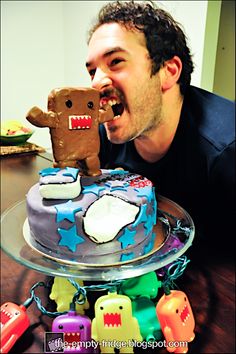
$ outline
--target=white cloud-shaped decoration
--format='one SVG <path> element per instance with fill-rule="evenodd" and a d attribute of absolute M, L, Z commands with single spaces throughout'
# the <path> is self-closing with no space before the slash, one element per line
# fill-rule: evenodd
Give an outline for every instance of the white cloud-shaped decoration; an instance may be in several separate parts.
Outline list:
<path fill-rule="evenodd" d="M 67 183 L 52 183 L 43 185 L 40 185 L 39 190 L 41 196 L 46 199 L 73 199 L 80 195 L 81 189 L 81 184 L 80 180 L 81 178 L 82 177 L 78 176 L 75 182 Z"/>
<path fill-rule="evenodd" d="M 120 230 L 125 226 L 133 222 L 134 222 L 135 218 L 139 211 L 139 207 L 129 203 L 117 197 L 109 195 L 104 195 L 90 206 L 86 213 L 86 215 L 84 218 L 84 227 L 86 234 L 90 236 L 93 241 L 99 243 L 104 243 L 113 240 Z"/>

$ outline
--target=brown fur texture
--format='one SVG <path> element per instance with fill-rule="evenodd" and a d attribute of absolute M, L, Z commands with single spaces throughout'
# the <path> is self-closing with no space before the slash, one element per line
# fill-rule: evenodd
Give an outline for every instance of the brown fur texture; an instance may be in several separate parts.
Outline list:
<path fill-rule="evenodd" d="M 91 88 L 71 88 L 67 87 L 52 90 L 48 97 L 48 112 L 44 112 L 37 107 L 33 107 L 27 114 L 27 120 L 37 127 L 49 127 L 50 131 L 54 158 L 54 167 L 64 168 L 67 167 L 78 167 L 82 168 L 83 173 L 91 176 L 95 176 L 101 174 L 99 157 L 98 156 L 100 148 L 99 129 L 98 131 L 99 124 L 113 119 L 113 112 L 110 106 L 100 109 L 100 96 L 99 91 Z"/>

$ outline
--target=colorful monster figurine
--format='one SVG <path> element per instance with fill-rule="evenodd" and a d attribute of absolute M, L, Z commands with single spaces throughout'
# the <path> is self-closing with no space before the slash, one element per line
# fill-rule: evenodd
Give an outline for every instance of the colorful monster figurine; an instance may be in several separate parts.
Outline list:
<path fill-rule="evenodd" d="M 29 319 L 26 313 L 26 308 L 22 305 L 19 306 L 10 302 L 6 302 L 1 307 L 1 353 L 8 353 L 15 343 L 25 331 L 29 327 L 30 323 Z"/>
<path fill-rule="evenodd" d="M 89 346 L 89 342 L 91 345 L 91 320 L 87 316 L 83 315 L 77 315 L 75 311 L 70 310 L 67 314 L 58 316 L 54 320 L 52 324 L 52 331 L 57 333 L 62 332 L 64 333 L 64 353 L 93 353 L 92 347 Z"/>
<path fill-rule="evenodd" d="M 60 277 L 55 277 L 51 292 L 49 296 L 49 297 L 57 303 L 57 311 L 61 312 L 68 311 L 70 308 L 70 304 L 72 301 L 73 297 L 77 290 L 75 288 L 67 279 Z M 85 311 L 89 308 L 89 304 L 87 300 L 84 304 L 77 304 L 76 302 L 76 312 L 83 315 Z M 84 285 L 82 280 L 77 280 L 78 284 L 82 287 Z"/>
<path fill-rule="evenodd" d="M 103 296 L 98 299 L 95 304 L 95 317 L 92 321 L 92 336 L 94 340 L 100 342 L 100 348 L 102 353 L 114 353 L 116 346 L 120 351 L 120 353 L 133 353 L 132 340 L 142 341 L 142 339 L 137 320 L 132 315 L 131 300 L 126 296 L 115 293 L 108 293 L 108 295 Z M 124 342 L 124 346 L 120 345 Z"/>
<path fill-rule="evenodd" d="M 140 329 L 141 334 L 144 340 L 149 341 L 153 341 L 161 339 L 162 335 L 161 327 L 156 314 L 156 311 L 154 303 L 149 299 L 146 297 L 139 297 L 132 301 L 132 311 L 133 315 L 138 321 L 138 322 Z"/>
<path fill-rule="evenodd" d="M 78 167 L 79 162 L 84 164 L 80 166 L 84 169 L 85 174 L 93 176 L 100 175 L 100 162 L 98 156 L 100 148 L 100 142 L 98 128 L 100 123 L 113 119 L 114 115 L 110 106 L 106 104 L 106 111 L 104 108 L 100 109 L 100 95 L 99 91 L 91 88 L 74 88 L 66 87 L 52 90 L 48 98 L 48 112 L 43 112 L 39 107 L 33 107 L 28 113 L 26 118 L 34 125 L 41 127 L 49 127 L 52 141 L 52 146 L 54 158 L 54 167 L 64 168 L 67 167 Z"/>
<path fill-rule="evenodd" d="M 161 287 L 162 283 L 158 280 L 155 272 L 152 272 L 130 279 L 125 280 L 121 286 L 119 293 L 126 295 L 132 299 L 134 299 L 137 297 L 141 296 L 149 298 L 154 298 L 157 296 L 158 290 Z"/>
<path fill-rule="evenodd" d="M 159 301 L 156 308 L 157 315 L 161 325 L 162 331 L 164 335 L 168 346 L 168 342 L 172 342 L 176 341 L 181 342 L 186 342 L 186 345 L 180 346 L 179 347 L 167 346 L 167 350 L 170 352 L 181 353 L 187 353 L 188 349 L 187 342 L 191 342 L 195 338 L 194 329 L 195 323 L 191 307 L 188 299 L 185 293 L 181 291 L 175 290 L 171 290 L 169 295 L 163 295 Z"/>

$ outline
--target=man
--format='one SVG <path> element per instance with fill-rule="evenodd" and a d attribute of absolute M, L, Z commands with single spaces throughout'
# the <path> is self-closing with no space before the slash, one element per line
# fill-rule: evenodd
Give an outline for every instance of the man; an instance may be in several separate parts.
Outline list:
<path fill-rule="evenodd" d="M 86 65 L 92 81 L 92 87 L 101 91 L 101 104 L 111 103 L 115 118 L 104 125 L 101 130 L 102 145 L 100 155 L 102 168 L 114 168 L 119 167 L 142 174 L 152 180 L 158 193 L 178 203 L 188 211 L 194 220 L 197 232 L 205 242 L 209 239 L 212 246 L 227 244 L 233 239 L 234 227 L 234 153 L 235 149 L 234 104 L 225 99 L 190 85 L 193 64 L 183 31 L 170 15 L 148 2 L 139 3 L 118 1 L 109 3 L 100 12 L 98 21 L 91 30 L 88 43 L 88 56 Z"/>

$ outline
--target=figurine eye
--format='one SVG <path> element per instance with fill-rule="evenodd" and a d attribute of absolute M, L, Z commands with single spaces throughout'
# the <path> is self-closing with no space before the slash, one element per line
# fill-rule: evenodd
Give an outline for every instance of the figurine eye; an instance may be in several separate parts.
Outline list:
<path fill-rule="evenodd" d="M 71 108 L 72 106 L 72 101 L 71 100 L 67 100 L 65 103 L 68 108 Z"/>
<path fill-rule="evenodd" d="M 59 329 L 63 329 L 63 325 L 59 325 L 58 327 Z"/>
<path fill-rule="evenodd" d="M 81 326 L 79 327 L 81 330 L 85 328 L 84 327 L 83 325 L 79 325 Z"/>
<path fill-rule="evenodd" d="M 178 311 L 180 310 L 176 309 L 176 313 L 180 312 Z"/>
<path fill-rule="evenodd" d="M 184 297 L 184 300 L 187 301 L 186 297 Z"/>
<path fill-rule="evenodd" d="M 122 311 L 123 307 L 124 306 L 119 306 L 119 310 L 120 308 Z"/>
<path fill-rule="evenodd" d="M 101 305 L 100 309 L 103 310 L 104 309 Z"/>
<path fill-rule="evenodd" d="M 87 104 L 88 108 L 92 109 L 94 107 L 94 103 L 91 101 L 90 100 Z"/>
<path fill-rule="evenodd" d="M 19 315 L 20 313 L 21 312 L 17 311 L 16 310 L 15 315 Z"/>

